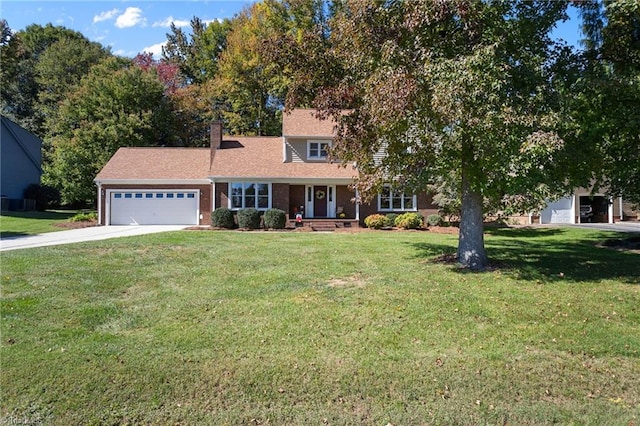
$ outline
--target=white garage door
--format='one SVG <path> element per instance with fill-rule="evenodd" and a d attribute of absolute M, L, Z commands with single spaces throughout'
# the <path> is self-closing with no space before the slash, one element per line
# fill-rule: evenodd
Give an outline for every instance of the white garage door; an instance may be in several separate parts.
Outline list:
<path fill-rule="evenodd" d="M 155 190 L 149 191 L 138 190 L 134 191 L 111 191 L 109 199 L 110 225 L 186 225 L 199 224 L 199 196 L 198 191 L 159 191 Z"/>
<path fill-rule="evenodd" d="M 574 218 L 573 197 L 568 197 L 549 203 L 545 209 L 541 213 L 541 221 L 543 224 L 564 223 L 574 223 Z"/>

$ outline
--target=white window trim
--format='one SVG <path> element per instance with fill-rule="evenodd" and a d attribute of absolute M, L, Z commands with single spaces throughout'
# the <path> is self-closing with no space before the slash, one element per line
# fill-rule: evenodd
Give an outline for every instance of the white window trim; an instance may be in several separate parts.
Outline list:
<path fill-rule="evenodd" d="M 322 146 L 323 144 L 327 146 L 327 148 L 331 148 L 331 141 L 329 140 L 308 140 L 307 143 L 307 158 L 313 160 L 323 160 L 327 159 L 327 158 L 326 154 L 325 156 L 319 155 L 322 151 Z M 311 153 L 311 148 L 312 144 L 318 144 L 318 156 L 312 156 Z"/>
<path fill-rule="evenodd" d="M 272 208 L 272 200 L 273 196 L 272 183 L 267 182 L 253 181 L 236 181 L 228 183 L 228 209 L 236 211 L 246 208 L 254 208 L 260 211 L 264 211 L 268 210 Z M 268 206 L 260 208 L 256 206 L 257 204 L 258 197 L 256 194 L 256 205 L 252 206 L 245 206 L 246 198 L 245 189 L 247 184 L 262 185 L 268 185 Z M 234 184 L 242 184 L 242 207 L 234 207 L 232 202 L 233 200 L 232 188 Z"/>
<path fill-rule="evenodd" d="M 398 191 L 394 191 L 389 185 L 385 185 L 391 192 L 391 200 L 395 199 L 400 198 L 401 204 L 401 208 L 399 209 L 390 208 L 382 206 L 382 195 L 380 192 L 378 195 L 378 210 L 388 212 L 400 211 L 407 212 L 414 212 L 418 210 L 417 205 L 417 198 L 416 194 L 412 195 L 412 200 L 413 208 L 405 208 L 404 203 L 405 198 L 407 198 L 404 191 L 400 192 Z M 393 206 L 393 201 L 390 202 L 391 206 Z"/>

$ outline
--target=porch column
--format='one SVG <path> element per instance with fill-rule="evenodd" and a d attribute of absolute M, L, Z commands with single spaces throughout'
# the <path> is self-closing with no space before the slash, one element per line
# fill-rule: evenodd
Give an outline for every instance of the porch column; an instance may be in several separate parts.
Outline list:
<path fill-rule="evenodd" d="M 355 210 L 356 214 L 355 215 L 355 219 L 359 221 L 360 219 L 360 206 L 358 189 L 356 187 L 355 192 Z"/>
<path fill-rule="evenodd" d="M 97 202 L 98 208 L 98 225 L 103 225 L 102 212 L 102 190 L 101 183 L 97 182 L 98 192 L 98 198 Z"/>
<path fill-rule="evenodd" d="M 614 219 L 613 214 L 614 214 L 613 203 L 613 199 L 611 198 L 609 198 L 608 207 L 608 223 L 612 224 L 614 223 Z"/>
<path fill-rule="evenodd" d="M 621 196 L 617 199 L 619 199 L 619 204 L 620 220 L 621 222 L 624 221 L 623 201 Z"/>

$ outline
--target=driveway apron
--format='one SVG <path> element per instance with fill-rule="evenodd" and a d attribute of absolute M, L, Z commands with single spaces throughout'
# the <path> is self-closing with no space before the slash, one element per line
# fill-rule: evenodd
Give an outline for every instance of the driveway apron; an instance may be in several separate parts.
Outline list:
<path fill-rule="evenodd" d="M 4 251 L 67 244 L 90 241 L 95 241 L 121 237 L 134 236 L 155 233 L 181 230 L 185 228 L 185 225 L 146 225 L 144 226 L 99 226 L 33 235 L 20 236 L 4 238 L 0 239 L 0 251 Z"/>

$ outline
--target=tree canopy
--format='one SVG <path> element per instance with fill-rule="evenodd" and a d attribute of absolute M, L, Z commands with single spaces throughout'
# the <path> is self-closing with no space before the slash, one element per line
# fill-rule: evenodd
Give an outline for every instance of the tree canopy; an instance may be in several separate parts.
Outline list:
<path fill-rule="evenodd" d="M 280 50 L 283 68 L 291 71 L 291 80 L 318 82 L 316 75 L 322 75 L 312 102 L 322 116 L 333 116 L 340 124 L 338 137 L 331 153 L 345 163 L 356 163 L 361 176 L 356 186 L 364 197 L 376 193 L 382 184 L 392 182 L 403 189 L 424 190 L 428 184 L 439 181 L 453 189 L 462 202 L 458 259 L 464 266 L 481 269 L 488 264 L 483 242 L 483 214 L 506 208 L 523 210 L 567 189 L 572 182 L 565 174 L 563 163 L 571 149 L 561 135 L 562 108 L 560 93 L 573 59 L 570 50 L 554 43 L 549 36 L 556 23 L 565 18 L 566 3 L 550 1 L 485 2 L 459 0 L 444 2 L 408 2 L 396 1 L 374 4 L 364 1 L 345 1 L 330 22 L 329 48 L 317 52 L 324 57 L 313 71 L 298 65 L 296 56 Z M 292 92 L 291 100 L 304 99 L 308 92 L 302 86 L 300 96 Z M 315 31 L 306 37 L 320 41 L 320 31 Z"/>
<path fill-rule="evenodd" d="M 584 72 L 572 95 L 573 119 L 577 124 L 576 138 L 580 139 L 588 150 L 591 163 L 590 168 L 594 185 L 615 196 L 621 196 L 640 205 L 640 3 L 624 0 L 606 0 L 599 2 L 585 2 L 580 4 L 584 20 L 586 50 L 583 56 Z"/>
<path fill-rule="evenodd" d="M 70 94 L 47 124 L 50 130 L 47 141 L 53 148 L 50 163 L 45 166 L 44 182 L 60 189 L 63 204 L 92 204 L 95 198 L 95 186 L 92 180 L 120 146 L 148 146 L 159 145 L 167 138 L 166 125 L 168 112 L 164 95 L 165 88 L 155 74 L 132 64 L 130 60 L 114 57 L 110 57 L 93 67 L 87 76 L 83 78 L 77 90 Z"/>
<path fill-rule="evenodd" d="M 0 46 L 0 56 L 2 60 L 2 66 L 0 70 L 0 80 L 1 92 L 0 103 L 3 114 L 7 115 L 40 137 L 44 137 L 46 130 L 43 126 L 50 111 L 80 79 L 92 65 L 110 54 L 109 49 L 90 41 L 79 32 L 51 25 L 42 26 L 33 24 L 7 38 Z M 8 34 L 10 30 L 2 30 Z M 4 26 L 8 28 L 6 20 Z"/>

